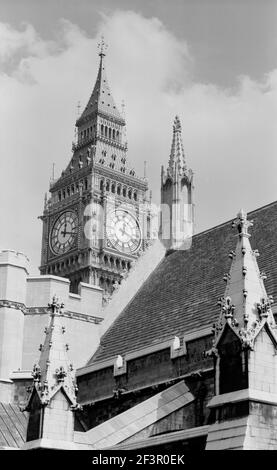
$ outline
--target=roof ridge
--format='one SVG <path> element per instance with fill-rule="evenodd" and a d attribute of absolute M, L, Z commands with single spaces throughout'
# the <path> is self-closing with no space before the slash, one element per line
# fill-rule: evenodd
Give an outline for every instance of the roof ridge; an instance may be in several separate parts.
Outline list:
<path fill-rule="evenodd" d="M 222 227 L 230 223 L 231 225 L 233 221 L 233 219 L 228 219 L 228 220 L 219 224 L 204 230 L 193 235 L 193 239 L 196 237 L 214 230 Z M 258 208 L 250 211 L 248 212 L 248 216 L 250 216 L 254 213 L 258 212 L 266 208 L 275 205 L 273 204 L 277 204 L 277 200 L 274 201 Z"/>

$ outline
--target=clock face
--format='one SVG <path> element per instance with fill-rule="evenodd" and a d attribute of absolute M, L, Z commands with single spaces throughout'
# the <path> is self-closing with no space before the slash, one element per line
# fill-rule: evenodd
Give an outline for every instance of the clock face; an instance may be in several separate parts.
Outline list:
<path fill-rule="evenodd" d="M 58 217 L 53 226 L 50 236 L 50 245 L 51 249 L 54 254 L 59 255 L 63 254 L 69 251 L 74 243 L 77 233 L 78 219 L 76 213 L 72 211 L 66 211 Z"/>
<path fill-rule="evenodd" d="M 126 253 L 132 253 L 136 252 L 139 248 L 141 243 L 141 231 L 138 222 L 135 217 L 125 210 L 117 210 L 108 214 L 107 227 L 107 235 L 108 241 L 111 246 L 119 251 Z"/>

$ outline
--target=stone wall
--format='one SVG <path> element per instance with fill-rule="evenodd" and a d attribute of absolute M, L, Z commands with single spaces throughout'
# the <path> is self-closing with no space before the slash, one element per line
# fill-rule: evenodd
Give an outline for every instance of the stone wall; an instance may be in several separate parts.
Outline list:
<path fill-rule="evenodd" d="M 127 364 L 127 373 L 114 376 L 114 370 L 112 366 L 91 372 L 78 378 L 78 385 L 79 389 L 78 398 L 79 403 L 85 405 L 82 416 L 88 428 L 93 427 L 143 401 L 166 388 L 184 375 L 186 384 L 191 392 L 196 397 L 192 407 L 186 407 L 182 421 L 183 428 L 203 425 L 209 422 L 209 410 L 206 405 L 214 395 L 214 378 L 213 361 L 209 358 L 203 358 L 203 352 L 210 347 L 212 337 L 203 337 L 187 343 L 187 354 L 173 359 L 170 356 L 170 348 L 132 359 Z"/>

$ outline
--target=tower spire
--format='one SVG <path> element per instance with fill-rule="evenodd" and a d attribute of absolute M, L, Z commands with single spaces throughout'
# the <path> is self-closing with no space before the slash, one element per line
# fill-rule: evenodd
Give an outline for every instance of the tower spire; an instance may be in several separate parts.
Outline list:
<path fill-rule="evenodd" d="M 53 439 L 65 441 L 72 441 L 74 430 L 74 417 L 73 412 L 79 408 L 76 397 L 77 387 L 75 383 L 73 372 L 73 367 L 69 360 L 67 352 L 68 346 L 64 340 L 65 329 L 62 325 L 61 320 L 61 313 L 64 306 L 54 295 L 52 302 L 48 305 L 50 316 L 49 326 L 45 330 L 45 340 L 43 345 L 39 348 L 41 352 L 38 363 L 34 365 L 32 374 L 33 378 L 33 387 L 27 404 L 25 409 L 30 412 L 27 433 L 27 441 L 31 441 L 39 439 Z M 59 423 L 59 432 L 54 428 Z"/>
<path fill-rule="evenodd" d="M 76 126 L 80 127 L 91 118 L 95 115 L 100 114 L 107 118 L 111 118 L 121 125 L 125 125 L 125 121 L 120 113 L 117 108 L 112 95 L 110 88 L 108 84 L 105 67 L 105 63 L 104 59 L 106 55 L 107 45 L 104 40 L 103 35 L 98 45 L 99 52 L 98 54 L 100 58 L 97 78 L 91 95 L 87 104 L 83 112 L 79 118 L 76 122 Z"/>
<path fill-rule="evenodd" d="M 191 239 L 193 232 L 194 217 L 192 193 L 193 193 L 193 173 L 191 169 L 187 169 L 181 131 L 181 125 L 180 118 L 176 115 L 174 121 L 172 142 L 168 166 L 166 172 L 162 166 L 161 177 L 161 201 L 162 209 L 160 233 L 164 244 L 169 249 L 188 249 L 191 244 Z"/>
<path fill-rule="evenodd" d="M 173 172 L 174 174 L 176 169 L 178 173 L 186 171 L 187 167 L 186 164 L 182 138 L 182 131 L 180 119 L 176 114 L 174 121 L 173 128 L 173 135 L 170 155 L 168 167 L 168 173 L 173 176 Z"/>
<path fill-rule="evenodd" d="M 227 282 L 224 297 L 219 300 L 221 307 L 220 321 L 223 325 L 225 321 L 232 325 L 239 333 L 242 339 L 249 337 L 249 332 L 256 328 L 261 323 L 263 319 L 267 319 L 270 325 L 275 325 L 274 318 L 271 309 L 272 297 L 267 295 L 263 281 L 266 277 L 265 273 L 260 272 L 256 259 L 259 255 L 258 250 L 252 250 L 249 240 L 251 236 L 248 229 L 254 224 L 247 219 L 247 214 L 242 208 L 233 222 L 232 226 L 237 229 L 237 241 L 236 250 L 228 255 L 232 258 L 232 263 L 229 274 L 224 274 L 224 280 Z"/>

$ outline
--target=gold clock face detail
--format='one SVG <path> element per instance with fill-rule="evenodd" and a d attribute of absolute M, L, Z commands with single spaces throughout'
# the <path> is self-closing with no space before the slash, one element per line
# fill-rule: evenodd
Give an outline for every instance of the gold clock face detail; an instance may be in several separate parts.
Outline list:
<path fill-rule="evenodd" d="M 77 233 L 78 221 L 77 214 L 73 211 L 66 211 L 59 216 L 55 222 L 52 228 L 50 236 L 50 245 L 52 252 L 56 255 L 60 255 L 65 253 L 69 251 L 72 247 L 76 238 Z"/>
<path fill-rule="evenodd" d="M 141 231 L 138 222 L 135 217 L 125 210 L 119 209 L 121 210 L 116 210 L 108 214 L 107 223 L 107 238 L 109 243 L 113 248 L 125 253 L 135 253 L 139 248 L 141 244 Z"/>

